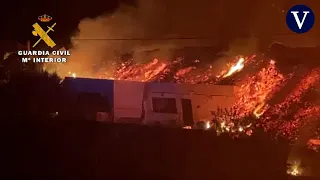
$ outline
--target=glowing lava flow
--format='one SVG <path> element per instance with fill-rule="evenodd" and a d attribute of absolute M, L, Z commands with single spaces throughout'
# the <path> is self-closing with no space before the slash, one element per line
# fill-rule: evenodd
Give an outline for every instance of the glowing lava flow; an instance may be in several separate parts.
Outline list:
<path fill-rule="evenodd" d="M 303 94 L 305 94 L 310 88 L 318 83 L 320 79 L 320 69 L 314 69 L 304 77 L 292 92 L 287 96 L 283 102 L 275 106 L 275 111 L 278 111 L 275 113 L 279 113 L 283 115 L 289 112 L 286 111 L 288 110 L 290 105 L 295 103 L 299 103 Z M 278 110 L 283 110 L 281 111 Z"/>
<path fill-rule="evenodd" d="M 149 81 L 155 79 L 159 75 L 162 73 L 167 73 L 169 70 L 168 66 L 171 64 L 167 63 L 161 62 L 157 59 L 154 59 L 154 60 L 146 64 L 128 66 L 127 64 L 123 63 L 119 69 L 115 72 L 114 77 L 115 79 L 122 80 L 133 80 L 145 82 L 143 81 Z"/>
<path fill-rule="evenodd" d="M 258 117 L 260 117 L 268 107 L 265 103 L 279 89 L 285 80 L 284 76 L 278 71 L 273 60 L 271 60 L 266 68 L 264 68 L 255 75 L 248 78 L 240 87 L 240 88 L 236 94 L 236 99 L 235 108 L 237 109 L 239 117 L 243 117 L 248 114 L 253 113 Z"/>
<path fill-rule="evenodd" d="M 235 103 L 232 109 L 228 112 L 222 111 L 215 114 L 213 119 L 216 119 L 216 125 L 207 124 L 206 128 L 217 128 L 224 132 L 236 132 L 251 135 L 256 125 L 258 125 L 268 131 L 274 131 L 283 136 L 287 136 L 292 140 L 296 135 L 297 129 L 313 119 L 320 112 L 319 107 L 310 103 L 304 103 L 302 97 L 313 87 L 320 81 L 320 69 L 311 70 L 306 76 L 301 77 L 301 80 L 291 92 L 285 97 L 283 102 L 274 105 L 269 102 L 279 90 L 285 86 L 287 81 L 291 78 L 293 73 L 284 75 L 278 71 L 276 61 L 270 59 L 265 66 L 260 68 L 252 74 L 248 74 L 241 79 L 240 83 L 236 83 L 238 87 L 235 93 Z M 183 65 L 181 58 L 174 61 L 165 61 L 156 59 L 144 64 L 137 64 L 131 61 L 125 63 L 121 63 L 113 72 L 108 71 L 100 72 L 98 77 L 104 79 L 130 80 L 146 82 L 147 81 L 166 81 L 179 83 L 198 84 L 218 84 L 222 81 L 235 79 L 239 74 L 244 75 L 247 69 L 254 66 L 256 68 L 257 61 L 254 56 L 251 57 L 244 57 L 236 58 L 232 63 L 228 63 L 225 69 L 217 73 L 213 65 L 208 65 L 202 69 L 197 66 L 201 61 L 195 60 L 191 66 Z M 304 104 L 302 108 L 298 111 L 291 111 L 291 105 Z M 72 70 L 68 75 L 75 78 L 81 76 L 80 73 L 76 73 Z M 90 76 L 96 78 L 98 75 Z M 213 108 L 212 111 L 218 111 Z"/>

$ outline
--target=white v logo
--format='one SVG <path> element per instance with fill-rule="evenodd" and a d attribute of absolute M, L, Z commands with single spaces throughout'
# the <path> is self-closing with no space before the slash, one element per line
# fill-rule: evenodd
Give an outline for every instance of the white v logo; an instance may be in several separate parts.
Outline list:
<path fill-rule="evenodd" d="M 297 24 L 299 28 L 300 29 L 301 29 L 303 25 L 308 13 L 310 13 L 310 11 L 303 11 L 304 17 L 303 15 L 302 23 L 300 20 L 298 16 L 299 11 L 291 11 L 291 15 L 292 13 L 294 17 Z"/>

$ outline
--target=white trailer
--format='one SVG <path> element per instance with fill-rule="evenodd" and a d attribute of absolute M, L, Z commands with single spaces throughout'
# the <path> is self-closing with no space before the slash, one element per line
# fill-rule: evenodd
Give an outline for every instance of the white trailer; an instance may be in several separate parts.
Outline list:
<path fill-rule="evenodd" d="M 145 82 L 121 81 L 114 81 L 114 122 L 127 122 L 149 124 L 169 124 L 174 123 L 183 126 L 191 126 L 198 121 L 206 121 L 212 119 L 211 111 L 213 111 L 219 108 L 231 108 L 235 101 L 234 94 L 235 86 L 205 85 L 200 84 L 196 85 L 187 84 L 165 83 Z"/>
<path fill-rule="evenodd" d="M 97 83 L 91 84 L 98 87 L 100 82 L 103 84 L 100 89 L 96 87 L 90 87 L 87 81 L 91 81 L 83 78 L 69 78 L 68 81 L 78 81 L 77 86 L 73 88 L 80 92 L 94 92 L 108 97 L 113 116 L 112 121 L 118 123 L 130 123 L 153 124 L 171 124 L 173 123 L 179 126 L 192 126 L 198 121 L 208 121 L 212 119 L 211 111 L 213 111 L 219 108 L 231 108 L 235 100 L 234 93 L 236 86 L 209 85 L 197 84 L 198 85 L 169 83 L 145 82 L 141 82 L 114 80 L 101 80 Z M 86 83 L 79 83 L 79 81 L 86 81 Z M 78 87 L 82 84 L 87 87 Z M 104 84 L 112 84 L 112 86 L 107 86 Z M 113 88 L 108 90 L 105 88 Z"/>

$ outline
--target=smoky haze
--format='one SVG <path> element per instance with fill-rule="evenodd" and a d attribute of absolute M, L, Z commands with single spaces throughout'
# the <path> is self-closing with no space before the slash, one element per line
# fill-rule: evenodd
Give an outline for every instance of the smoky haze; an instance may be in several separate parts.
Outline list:
<path fill-rule="evenodd" d="M 75 72 L 79 75 L 90 76 L 99 68 L 104 67 L 105 71 L 111 72 L 116 68 L 114 62 L 118 60 L 120 55 L 126 53 L 134 52 L 134 60 L 137 62 L 146 62 L 151 60 L 144 57 L 138 52 L 150 51 L 160 49 L 155 58 L 161 58 L 161 60 L 169 60 L 172 56 L 170 49 L 181 48 L 189 46 L 197 47 L 212 46 L 229 46 L 229 51 L 224 55 L 229 56 L 253 53 L 257 50 L 257 44 L 256 40 L 252 38 L 248 38 L 252 32 L 248 31 L 255 20 L 254 15 L 254 1 L 245 4 L 234 2 L 213 2 L 204 0 L 200 3 L 191 2 L 179 3 L 173 1 L 151 0 L 138 0 L 136 7 L 126 5 L 122 5 L 112 14 L 107 14 L 94 18 L 88 18 L 81 20 L 78 26 L 78 31 L 71 39 L 73 47 L 70 49 L 71 55 L 68 59 L 68 64 L 59 65 L 58 75 L 66 76 L 69 71 Z M 222 66 L 230 58 L 222 58 L 220 62 L 214 62 L 218 66 Z M 185 37 L 194 39 L 180 39 Z M 246 8 L 240 11 L 239 7 Z"/>

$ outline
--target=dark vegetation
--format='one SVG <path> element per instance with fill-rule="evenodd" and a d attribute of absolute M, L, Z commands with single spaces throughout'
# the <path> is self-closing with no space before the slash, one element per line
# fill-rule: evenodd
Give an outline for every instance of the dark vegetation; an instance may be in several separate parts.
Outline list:
<path fill-rule="evenodd" d="M 134 178 L 155 179 L 211 179 L 217 177 L 224 179 L 287 179 L 286 170 L 286 164 L 289 148 L 286 143 L 272 141 L 264 134 L 257 134 L 249 138 L 234 140 L 229 136 L 223 135 L 218 137 L 207 131 L 195 131 L 176 129 L 127 125 L 104 124 L 91 121 L 47 121 L 32 123 L 30 119 L 23 119 L 30 122 L 13 126 L 2 126 L 1 132 L 3 137 L 1 166 L 3 179 L 12 179 L 18 177 L 33 179 L 122 179 Z"/>
<path fill-rule="evenodd" d="M 83 121 L 81 116 L 64 116 L 58 119 L 54 118 L 52 113 L 64 110 L 76 115 L 77 109 L 72 105 L 69 92 L 64 91 L 60 85 L 60 79 L 56 76 L 34 70 L 18 63 L 11 68 L 2 64 L 1 69 L 2 78 L 0 90 L 1 148 L 1 169 L 0 173 L 1 179 L 91 179 L 142 179 L 227 179 L 268 179 L 281 180 L 290 178 L 286 175 L 286 164 L 289 151 L 289 144 L 283 140 L 276 141 L 264 133 L 257 133 L 249 137 L 235 140 L 227 135 L 216 136 L 216 134 L 210 131 L 174 129 L 175 128 L 144 127 L 135 125 L 107 124 L 90 121 Z M 300 177 L 295 179 L 305 179 Z"/>

